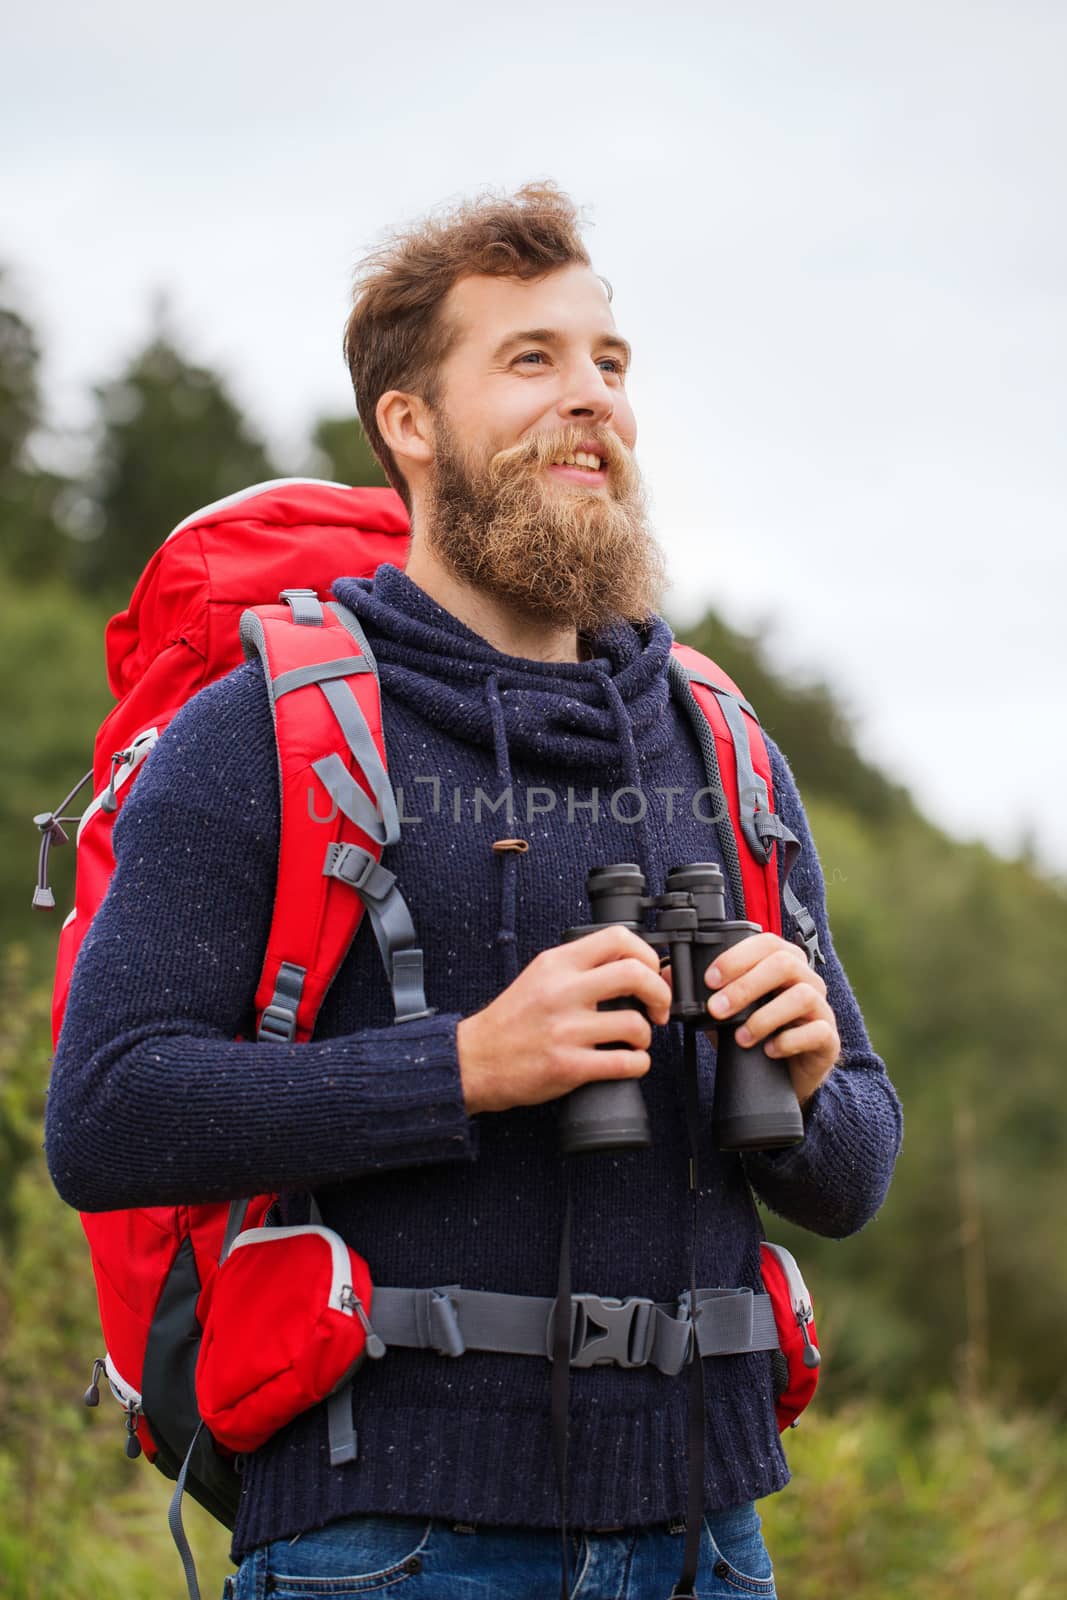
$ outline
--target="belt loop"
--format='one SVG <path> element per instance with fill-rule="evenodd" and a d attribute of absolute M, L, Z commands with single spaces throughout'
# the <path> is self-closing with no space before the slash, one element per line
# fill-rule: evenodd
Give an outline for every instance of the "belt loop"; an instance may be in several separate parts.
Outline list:
<path fill-rule="evenodd" d="M 448 1288 L 436 1288 L 429 1292 L 428 1309 L 428 1326 L 431 1347 L 443 1356 L 458 1357 L 465 1353 L 466 1345 L 460 1328 L 455 1304 Z"/>

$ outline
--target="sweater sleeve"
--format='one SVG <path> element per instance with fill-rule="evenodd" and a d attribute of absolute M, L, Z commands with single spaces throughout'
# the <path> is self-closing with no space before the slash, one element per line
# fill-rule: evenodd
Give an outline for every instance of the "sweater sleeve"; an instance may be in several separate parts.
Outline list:
<path fill-rule="evenodd" d="M 793 775 L 779 749 L 768 739 L 776 809 L 802 845 L 789 884 L 815 920 L 826 965 L 820 968 L 841 1039 L 840 1061 L 815 1094 L 805 1111 L 805 1141 L 787 1150 L 745 1156 L 747 1174 L 758 1195 L 771 1209 L 800 1226 L 839 1239 L 860 1230 L 877 1212 L 886 1196 L 902 1138 L 901 1107 L 881 1059 L 874 1053 L 855 997 L 834 948 L 827 919 L 824 881 L 804 809 Z M 783 936 L 790 938 L 794 930 L 786 925 Z"/>
<path fill-rule="evenodd" d="M 45 1151 L 53 1180 L 63 1199 L 85 1211 L 212 1201 L 250 1194 L 339 1183 L 368 1171 L 473 1157 L 475 1136 L 464 1106 L 456 1048 L 456 1014 L 295 1044 L 241 1042 L 254 1026 L 253 1004 L 271 920 L 279 823 L 277 763 L 272 724 L 260 668 L 252 663 L 205 689 L 177 715 L 154 749 L 115 822 L 115 876 L 79 952 L 48 1093 Z"/>

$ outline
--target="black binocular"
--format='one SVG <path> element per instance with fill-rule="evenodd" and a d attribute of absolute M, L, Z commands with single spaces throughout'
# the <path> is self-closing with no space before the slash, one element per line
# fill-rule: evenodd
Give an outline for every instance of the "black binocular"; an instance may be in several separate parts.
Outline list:
<path fill-rule="evenodd" d="M 692 1030 L 717 1027 L 718 1039 L 713 1125 L 717 1147 L 724 1150 L 771 1149 L 797 1145 L 804 1137 L 802 1114 L 786 1068 L 766 1055 L 762 1043 L 742 1048 L 734 1033 L 756 1007 L 752 1005 L 724 1021 L 713 1021 L 706 1008 L 711 993 L 703 978 L 718 952 L 762 931 L 756 923 L 726 919 L 724 874 L 715 863 L 694 863 L 670 868 L 664 894 L 647 897 L 645 878 L 637 864 L 621 863 L 591 869 L 586 880 L 592 923 L 563 931 L 563 942 L 581 938 L 609 924 L 622 924 L 655 948 L 668 950 L 672 977 L 671 1019 Z M 596 1081 L 573 1090 L 560 1104 L 560 1140 L 563 1153 L 647 1147 L 652 1140 L 643 1094 L 636 1079 Z M 634 1009 L 647 1016 L 644 1005 L 631 995 L 600 1002 L 600 1010 Z M 653 912 L 653 929 L 641 926 L 647 911 Z"/>

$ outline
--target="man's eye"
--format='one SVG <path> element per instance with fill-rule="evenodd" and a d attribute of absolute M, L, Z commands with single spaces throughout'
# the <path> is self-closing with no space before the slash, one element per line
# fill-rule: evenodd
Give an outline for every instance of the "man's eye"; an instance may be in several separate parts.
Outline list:
<path fill-rule="evenodd" d="M 531 351 L 523 354 L 516 359 L 520 362 L 543 362 L 545 358 L 543 353 L 538 351 Z"/>
<path fill-rule="evenodd" d="M 602 368 L 620 376 L 624 375 L 625 371 L 625 365 L 621 358 L 615 357 L 600 358 L 597 364 Z"/>

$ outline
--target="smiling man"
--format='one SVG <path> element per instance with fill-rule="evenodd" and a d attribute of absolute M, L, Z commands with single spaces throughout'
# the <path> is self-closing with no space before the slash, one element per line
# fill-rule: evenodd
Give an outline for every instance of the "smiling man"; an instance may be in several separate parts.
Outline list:
<path fill-rule="evenodd" d="M 749 1187 L 794 1223 L 836 1237 L 862 1228 L 884 1199 L 900 1140 L 899 1108 L 832 946 L 820 872 L 797 790 L 781 753 L 770 747 L 777 813 L 803 846 L 791 883 L 813 916 L 825 962 L 816 973 L 792 939 L 759 934 L 718 957 L 709 1030 L 696 1039 L 700 1187 L 690 1196 L 682 1043 L 667 1023 L 672 991 L 651 947 L 620 925 L 565 943 L 562 930 L 589 921 L 585 878 L 594 865 L 638 861 L 654 893 L 674 863 L 723 861 L 718 831 L 697 802 L 708 780 L 692 725 L 671 692 L 663 558 L 646 519 L 627 384 L 629 353 L 567 197 L 547 184 L 462 205 L 394 237 L 363 264 L 344 341 L 364 428 L 413 521 L 409 564 L 336 583 L 336 596 L 358 616 L 378 664 L 390 778 L 406 799 L 426 795 L 382 860 L 401 884 L 423 947 L 429 1014 L 397 1026 L 373 938 L 359 936 L 324 1002 L 314 1040 L 293 1046 L 244 1044 L 271 913 L 279 820 L 275 744 L 261 667 L 252 662 L 199 694 L 165 732 L 115 826 L 116 879 L 79 958 L 49 1102 L 48 1152 L 56 1184 L 71 1203 L 88 1210 L 311 1191 L 327 1224 L 367 1258 L 374 1281 L 436 1296 L 441 1284 L 481 1293 L 514 1333 L 555 1298 L 565 1205 L 555 1103 L 576 1086 L 604 1079 L 641 1079 L 652 1146 L 581 1157 L 572 1164 L 574 1287 L 605 1305 L 631 1299 L 677 1308 L 691 1284 L 760 1292 L 760 1230 Z M 704 1356 L 703 1480 L 690 1487 L 690 1382 L 682 1361 L 575 1365 L 568 1411 L 552 1420 L 544 1342 L 519 1355 L 495 1322 L 465 1340 L 426 1336 L 363 1366 L 353 1385 L 358 1457 L 332 1465 L 326 1405 L 306 1411 L 245 1461 L 235 1543 L 237 1597 L 399 1590 L 417 1600 L 545 1596 L 558 1586 L 561 1502 L 553 1455 L 567 1435 L 569 1544 L 582 1600 L 665 1598 L 681 1569 L 687 1507 L 699 1502 L 700 1596 L 775 1594 L 755 1501 L 786 1484 L 770 1350 L 753 1346 Z M 747 1034 L 783 1061 L 804 1112 L 805 1140 L 794 1149 L 740 1154 L 718 1150 L 710 1128 L 716 1069 L 712 1023 L 753 1003 Z"/>
<path fill-rule="evenodd" d="M 458 281 L 440 311 L 454 338 L 427 403 L 427 398 L 392 390 L 379 400 L 376 425 L 403 473 L 416 527 L 427 530 L 408 563 L 408 575 L 426 589 L 449 580 L 497 611 L 498 645 L 510 653 L 576 658 L 576 632 L 592 632 L 619 615 L 639 621 L 655 610 L 664 586 L 663 559 L 647 525 L 642 486 L 632 454 L 637 428 L 625 387 L 630 348 L 616 331 L 605 286 L 588 266 L 574 263 L 533 282 L 476 275 Z M 534 649 L 525 649 L 532 626 Z"/>

